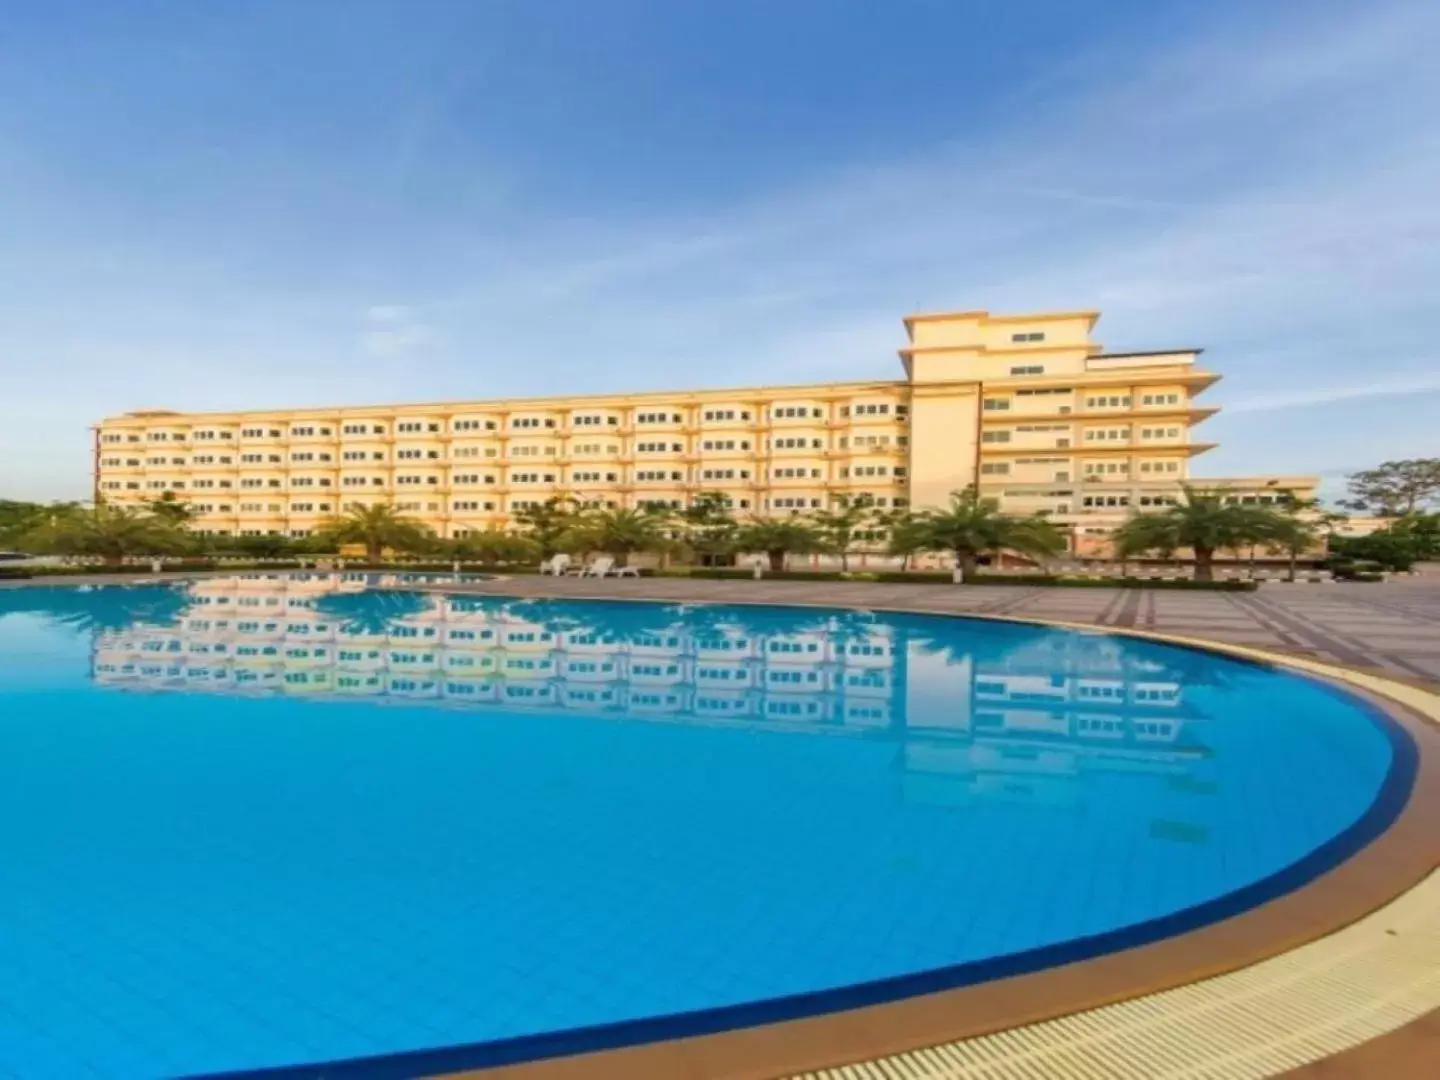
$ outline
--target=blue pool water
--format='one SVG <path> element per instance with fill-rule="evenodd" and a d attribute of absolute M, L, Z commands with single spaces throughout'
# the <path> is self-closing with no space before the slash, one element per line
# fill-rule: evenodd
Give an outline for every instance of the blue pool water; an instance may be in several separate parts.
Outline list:
<path fill-rule="evenodd" d="M 365 592 L 362 578 L 219 578 L 194 585 L 0 590 L 0 1077 L 144 1077 L 204 1074 L 363 1059 L 354 1075 L 397 1076 L 794 1015 L 1032 968 L 1175 932 L 1295 885 L 1364 839 L 1403 780 L 1404 738 L 1355 700 L 1293 675 L 1169 646 L 1044 628 L 923 616 L 749 608 L 523 601 Z"/>

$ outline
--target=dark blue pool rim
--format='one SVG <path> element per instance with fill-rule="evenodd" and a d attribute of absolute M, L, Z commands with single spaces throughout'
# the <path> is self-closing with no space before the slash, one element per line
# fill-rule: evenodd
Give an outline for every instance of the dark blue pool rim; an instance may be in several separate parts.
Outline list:
<path fill-rule="evenodd" d="M 1298 861 L 1268 877 L 1213 900 L 1128 927 L 1021 952 L 842 987 L 729 1006 L 504 1039 L 312 1063 L 206 1073 L 189 1080 L 396 1080 L 512 1065 L 806 1019 L 958 989 L 1092 959 L 1176 937 L 1241 914 L 1290 894 L 1350 859 L 1392 827 L 1410 799 L 1419 770 L 1420 751 L 1405 726 L 1381 706 L 1333 683 L 1273 664 L 1186 642 L 1175 646 L 1293 675 L 1315 683 L 1367 715 L 1386 736 L 1392 751 L 1391 765 L 1374 801 L 1354 823 Z M 939 613 L 903 612 L 950 617 Z"/>

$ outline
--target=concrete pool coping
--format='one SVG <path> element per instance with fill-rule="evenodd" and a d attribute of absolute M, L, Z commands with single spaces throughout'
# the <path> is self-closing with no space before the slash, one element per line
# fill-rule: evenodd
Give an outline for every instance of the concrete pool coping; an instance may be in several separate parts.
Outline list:
<path fill-rule="evenodd" d="M 992 620 L 1151 640 L 1299 671 L 1346 690 L 1383 711 L 1413 739 L 1418 754 L 1412 792 L 1398 816 L 1382 834 L 1310 883 L 1231 917 L 1163 940 L 1044 970 L 860 1008 L 732 1030 L 444 1074 L 453 1078 L 478 1077 L 512 1080 L 760 1080 L 804 1074 L 846 1075 L 844 1065 L 856 1076 L 968 1075 L 964 1072 L 912 1074 L 888 1062 L 898 1055 L 1002 1032 L 1019 1033 L 1042 1022 L 1141 999 L 1236 972 L 1316 942 L 1354 924 L 1420 886 L 1440 862 L 1440 694 L 1364 671 L 1211 639 L 1051 619 L 976 612 L 953 612 L 885 603 L 859 610 Z M 1435 1025 L 1423 1017 L 1419 1036 L 1396 1036 L 1359 1057 L 1366 1044 L 1352 1052 L 1369 1074 L 1400 1080 L 1407 1075 L 1402 1058 L 1424 1065 L 1414 1048 L 1417 1038 L 1430 1043 Z M 728 596 L 712 602 L 728 605 L 858 609 L 853 601 L 744 600 Z M 675 603 L 674 598 L 596 592 L 552 598 L 591 601 Z M 462 587 L 435 584 L 417 590 L 444 595 L 475 595 Z M 1300 1069 L 1321 1076 L 1325 1060 Z M 880 1071 L 864 1071 L 873 1061 Z"/>
<path fill-rule="evenodd" d="M 612 582 L 560 596 L 528 588 L 526 578 L 479 583 L 406 583 L 396 588 L 444 594 L 534 596 L 561 599 L 865 610 L 994 620 L 1167 642 L 1300 671 L 1340 685 L 1379 705 L 1413 740 L 1419 753 L 1410 798 L 1384 833 L 1310 883 L 1224 920 L 1148 944 L 1031 973 L 860 1008 L 713 1033 L 450 1074 L 537 1080 L 579 1080 L 586 1077 L 757 1078 L 801 1074 L 864 1077 L 970 1075 L 967 1071 L 916 1073 L 892 1063 L 908 1051 L 956 1046 L 1002 1031 L 1019 1039 L 1058 1017 L 1072 1017 L 1119 1003 L 1162 1000 L 1165 991 L 1218 979 L 1325 940 L 1371 916 L 1418 887 L 1440 862 L 1440 697 L 1429 689 L 1355 669 L 1209 638 L 1058 619 L 896 603 L 893 594 L 872 605 L 858 598 L 852 585 L 835 597 L 825 585 L 806 583 L 814 599 L 786 595 L 753 600 L 725 594 L 708 598 L 607 591 Z M 1440 1032 L 1433 1013 L 1382 1037 L 1305 1068 L 1316 1075 L 1407 1077 L 1405 1061 L 1440 1061 Z M 156 583 L 151 575 L 123 576 L 85 584 Z M 316 1066 L 286 1075 L 321 1075 L 323 1066 Z M 82 583 L 38 580 L 13 585 Z M 986 1069 L 986 1076 L 1022 1075 Z"/>

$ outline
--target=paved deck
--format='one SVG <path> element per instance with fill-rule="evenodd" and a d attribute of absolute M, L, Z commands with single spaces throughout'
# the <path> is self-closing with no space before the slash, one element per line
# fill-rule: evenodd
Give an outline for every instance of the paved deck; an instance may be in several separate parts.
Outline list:
<path fill-rule="evenodd" d="M 1404 578 L 1385 583 L 1269 584 L 1252 593 L 1194 592 L 1180 590 L 1003 586 L 970 586 L 738 580 L 689 580 L 676 578 L 600 579 L 525 577 L 446 586 L 446 590 L 495 595 L 616 597 L 694 602 L 736 602 L 827 605 L 878 608 L 892 607 L 1064 621 L 1205 638 L 1380 672 L 1403 679 L 1440 686 L 1440 576 Z"/>

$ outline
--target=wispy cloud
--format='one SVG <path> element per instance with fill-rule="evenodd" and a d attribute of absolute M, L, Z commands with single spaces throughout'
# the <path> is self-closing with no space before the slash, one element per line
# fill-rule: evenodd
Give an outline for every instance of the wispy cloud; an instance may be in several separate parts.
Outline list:
<path fill-rule="evenodd" d="M 433 327 L 419 320 L 410 308 L 397 305 L 377 305 L 369 308 L 365 316 L 365 327 L 359 337 L 360 348 L 369 355 L 381 358 L 395 359 L 432 346 L 436 340 L 436 333 Z"/>
<path fill-rule="evenodd" d="M 1353 386 L 1304 390 L 1232 401 L 1225 406 L 1229 413 L 1265 412 L 1329 405 L 1364 398 L 1406 395 L 1440 393 L 1440 373 Z"/>
<path fill-rule="evenodd" d="M 900 314 L 921 307 L 1102 307 L 1101 337 L 1111 349 L 1201 345 L 1225 379 L 1211 394 L 1237 422 L 1211 421 L 1225 436 L 1206 472 L 1314 469 L 1422 452 L 1432 430 L 1399 415 L 1436 382 L 1413 368 L 1430 347 L 1440 273 L 1440 136 L 1432 112 L 1440 93 L 1440 5 L 1413 0 L 1214 6 L 1209 24 L 1186 28 L 1185 37 L 1078 56 L 1017 98 L 1005 124 L 979 127 L 963 116 L 908 158 L 826 162 L 777 190 L 687 204 L 640 190 L 603 213 L 558 204 L 519 174 L 524 155 L 494 164 L 508 197 L 503 218 L 466 216 L 448 205 L 396 220 L 388 203 L 355 205 L 339 240 L 305 226 L 306 285 L 274 280 L 256 266 L 203 247 L 151 251 L 142 236 L 108 246 L 75 238 L 52 206 L 66 245 L 37 243 L 0 276 L 15 310 L 45 348 L 33 399 L 52 399 L 55 371 L 93 369 L 75 426 L 126 403 L 202 407 L 309 402 L 320 391 L 383 400 L 897 376 Z M 441 123 L 451 85 L 421 83 L 414 114 L 401 118 L 387 188 L 444 189 L 439 149 L 459 134 Z M 1397 419 L 1380 430 L 1311 431 L 1299 409 L 1341 400 Z M 143 278 L 108 318 L 78 318 L 57 298 L 101 292 L 124 278 Z M 48 190 L 28 174 L 0 195 Z M 84 474 L 83 448 L 53 467 Z M 328 173 L 314 179 L 317 191 L 348 191 Z M 184 380 L 202 355 L 214 377 Z M 271 234 L 255 241 L 264 254 L 286 242 Z M 15 425 L 16 451 L 34 439 Z M 373 300 L 413 297 L 413 307 Z"/>
<path fill-rule="evenodd" d="M 912 307 L 983 306 L 1010 309 L 1096 305 L 1106 310 L 1101 336 L 1114 348 L 1204 343 L 1245 398 L 1273 394 L 1295 378 L 1294 370 L 1251 366 L 1248 358 L 1302 342 L 1311 353 L 1307 378 L 1336 378 L 1362 354 L 1368 366 L 1391 364 L 1385 332 L 1430 310 L 1440 274 L 1440 145 L 1426 102 L 1440 98 L 1431 42 L 1440 34 L 1440 11 L 1431 4 L 1397 3 L 1311 10 L 1268 26 L 1220 25 L 1209 35 L 1115 66 L 1099 84 L 1055 87 L 1047 103 L 1004 132 L 928 148 L 908 162 L 851 168 L 775 196 L 677 221 L 649 220 L 565 229 L 563 241 L 504 252 L 456 292 L 436 298 L 459 337 L 504 345 L 540 362 L 568 356 L 626 357 L 641 379 L 666 374 L 651 361 L 678 361 L 745 380 L 769 372 L 842 377 L 886 373 L 901 313 Z M 836 327 L 883 346 L 878 352 L 833 354 Z M 536 319 L 559 304 L 564 318 Z"/>

